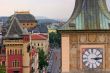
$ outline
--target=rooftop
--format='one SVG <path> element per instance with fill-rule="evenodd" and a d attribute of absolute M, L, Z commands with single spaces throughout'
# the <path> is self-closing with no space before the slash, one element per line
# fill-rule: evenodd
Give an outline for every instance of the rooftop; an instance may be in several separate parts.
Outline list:
<path fill-rule="evenodd" d="M 28 11 L 15 11 L 15 14 L 30 14 L 30 12 Z"/>
<path fill-rule="evenodd" d="M 76 0 L 75 7 L 73 12 L 70 18 L 59 30 L 107 30 L 105 29 L 109 30 L 110 28 L 110 14 L 107 8 L 106 4 L 106 0 Z"/>
<path fill-rule="evenodd" d="M 35 17 L 31 14 L 26 14 L 28 13 L 24 14 L 17 14 L 15 15 L 17 19 L 21 22 L 27 21 L 26 22 L 32 21 L 36 21 Z"/>
<path fill-rule="evenodd" d="M 32 34 L 31 39 L 34 40 L 46 40 L 48 37 L 48 35 L 38 34 Z"/>

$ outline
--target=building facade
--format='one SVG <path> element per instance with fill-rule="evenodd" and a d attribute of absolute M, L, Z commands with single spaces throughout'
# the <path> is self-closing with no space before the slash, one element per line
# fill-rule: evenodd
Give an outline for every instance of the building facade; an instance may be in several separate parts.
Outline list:
<path fill-rule="evenodd" d="M 23 43 L 21 41 L 23 40 L 19 39 L 17 40 L 15 39 L 11 40 L 9 39 L 5 39 L 4 42 L 3 42 L 6 47 L 5 46 L 6 50 L 6 72 L 9 73 L 23 73 L 23 67 L 22 69 L 23 63 L 23 53 L 22 55 L 23 47 Z"/>
<path fill-rule="evenodd" d="M 65 25 L 59 29 L 62 35 L 62 50 L 61 55 L 62 59 L 61 66 L 61 72 L 64 73 L 101 73 L 110 72 L 110 52 L 109 48 L 110 44 L 109 42 L 110 36 L 110 15 L 107 9 L 106 2 L 106 0 L 76 0 L 75 8 L 72 15 Z"/>
<path fill-rule="evenodd" d="M 33 34 L 32 33 L 31 38 L 32 46 L 35 46 L 36 50 L 37 48 L 41 48 L 46 52 L 44 53 L 48 53 L 49 44 L 48 35 L 46 34 L 41 34 L 43 33 L 39 34 L 40 33 L 36 34 L 37 33 Z"/>
<path fill-rule="evenodd" d="M 34 28 L 37 26 L 37 22 L 34 16 L 32 14 L 31 15 L 29 11 L 16 11 L 14 15 L 12 17 L 14 16 L 15 17 L 18 19 L 20 26 L 24 29 L 28 29 L 26 30 Z"/>
<path fill-rule="evenodd" d="M 36 33 L 35 35 L 35 31 L 37 27 L 37 24 L 34 16 L 28 12 L 26 11 L 22 12 L 15 12 L 15 14 L 10 17 L 8 21 L 8 25 L 4 27 L 7 29 L 4 35 L 3 36 L 3 45 L 5 49 L 5 53 L 6 52 L 3 56 L 3 54 L 0 54 L 0 59 L 1 57 L 0 63 L 5 65 L 6 67 L 6 73 L 29 73 L 34 72 L 32 73 L 37 73 L 39 72 L 38 67 L 38 53 L 37 48 L 43 48 L 45 52 L 49 53 L 47 52 L 48 50 L 48 34 L 46 33 Z M 38 30 L 36 31 L 38 31 L 42 30 L 40 29 Z M 3 48 L 2 50 L 4 50 Z"/>
<path fill-rule="evenodd" d="M 48 40 L 48 35 L 46 34 L 33 35 L 33 30 L 31 29 L 33 29 L 37 28 L 37 24 L 35 19 L 33 15 L 32 16 L 29 12 L 25 11 L 27 12 L 23 11 L 25 12 L 15 12 L 15 14 L 10 17 L 8 21 L 8 26 L 7 24 L 5 28 L 7 28 L 6 32 L 3 37 L 3 45 L 4 45 L 6 50 L 4 51 L 6 52 L 2 59 L 3 60 L 3 64 L 4 64 L 4 60 L 5 58 L 6 73 L 29 73 L 31 72 L 31 68 L 33 67 L 35 68 L 35 72 L 33 73 L 38 73 L 38 56 L 37 52 L 32 56 L 29 55 L 32 53 L 32 47 L 28 48 L 28 46 L 32 46 L 36 48 L 37 48 L 36 45 L 32 45 L 32 43 L 36 44 L 38 45 L 39 43 L 39 47 L 47 48 L 47 45 L 46 47 L 45 42 L 48 46 L 47 42 L 43 41 L 41 41 L 39 40 L 44 40 L 48 41 L 47 38 Z M 31 65 L 32 59 L 35 59 L 32 61 L 34 61 Z M 30 32 L 27 30 L 31 30 L 31 31 Z M 41 47 L 41 42 L 42 42 L 42 46 Z M 0 62 L 2 62 L 1 60 Z M 33 65 L 34 63 L 34 67 Z"/>

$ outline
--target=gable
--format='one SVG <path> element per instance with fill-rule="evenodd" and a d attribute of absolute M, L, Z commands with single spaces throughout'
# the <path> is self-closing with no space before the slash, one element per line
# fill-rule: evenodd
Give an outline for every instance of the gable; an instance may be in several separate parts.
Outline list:
<path fill-rule="evenodd" d="M 19 23 L 15 17 L 9 26 L 6 36 L 7 37 L 12 36 L 10 37 L 14 37 L 16 35 L 22 35 L 23 33 L 23 31 L 19 24 Z"/>

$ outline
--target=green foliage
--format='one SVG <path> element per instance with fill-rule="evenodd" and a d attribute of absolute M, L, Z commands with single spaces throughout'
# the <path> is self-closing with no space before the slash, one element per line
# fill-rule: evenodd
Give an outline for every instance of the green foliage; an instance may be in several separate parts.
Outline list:
<path fill-rule="evenodd" d="M 48 66 L 47 60 L 47 56 L 43 50 L 42 48 L 38 48 L 39 52 L 38 50 L 39 62 L 39 66 L 38 67 L 40 71 L 44 69 L 43 68 Z"/>
<path fill-rule="evenodd" d="M 49 34 L 49 39 L 50 47 L 61 47 L 61 34 L 58 32 L 52 32 L 50 33 Z"/>
<path fill-rule="evenodd" d="M 6 73 L 5 68 L 5 66 L 0 65 L 0 73 Z"/>

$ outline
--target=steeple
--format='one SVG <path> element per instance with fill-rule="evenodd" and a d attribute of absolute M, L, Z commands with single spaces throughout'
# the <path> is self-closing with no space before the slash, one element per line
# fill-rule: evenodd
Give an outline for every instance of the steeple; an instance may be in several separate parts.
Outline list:
<path fill-rule="evenodd" d="M 106 0 L 76 0 L 75 7 L 73 12 L 70 18 L 67 22 L 62 28 L 62 30 L 105 30 L 109 29 L 110 23 L 109 25 L 110 21 L 110 15 L 107 8 L 106 4 Z"/>

